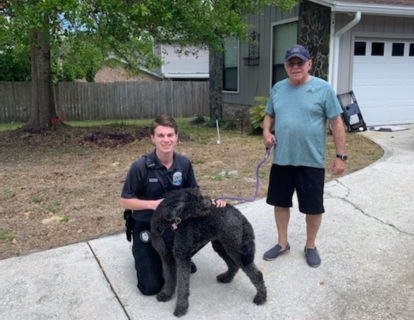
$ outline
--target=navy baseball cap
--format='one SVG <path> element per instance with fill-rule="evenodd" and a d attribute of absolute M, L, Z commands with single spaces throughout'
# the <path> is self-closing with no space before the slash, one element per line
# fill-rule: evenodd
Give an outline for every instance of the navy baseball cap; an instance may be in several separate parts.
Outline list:
<path fill-rule="evenodd" d="M 294 57 L 297 57 L 305 61 L 310 60 L 310 55 L 307 49 L 301 45 L 295 45 L 293 46 L 287 50 L 285 58 L 285 61 L 287 61 Z"/>

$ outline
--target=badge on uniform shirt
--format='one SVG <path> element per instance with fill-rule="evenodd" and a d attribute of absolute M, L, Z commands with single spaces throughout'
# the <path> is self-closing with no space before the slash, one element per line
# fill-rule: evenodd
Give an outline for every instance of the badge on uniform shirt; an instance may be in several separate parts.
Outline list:
<path fill-rule="evenodd" d="M 145 230 L 141 232 L 140 233 L 140 240 L 144 243 L 148 243 L 150 240 L 150 232 L 146 230 Z"/>
<path fill-rule="evenodd" d="M 173 175 L 173 185 L 176 186 L 181 186 L 182 184 L 182 173 L 180 172 L 175 172 Z"/>

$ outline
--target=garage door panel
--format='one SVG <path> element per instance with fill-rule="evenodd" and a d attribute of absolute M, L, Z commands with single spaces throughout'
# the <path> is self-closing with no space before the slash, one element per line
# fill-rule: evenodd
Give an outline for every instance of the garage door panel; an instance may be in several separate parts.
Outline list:
<path fill-rule="evenodd" d="M 385 124 L 387 123 L 382 123 L 383 121 L 382 119 L 384 114 L 385 108 L 380 108 L 372 109 L 374 108 L 370 108 L 365 110 L 364 109 L 363 115 L 365 122 L 368 119 L 370 119 L 371 123 L 369 122 L 366 124 L 371 125 L 374 123 L 377 124 Z"/>
<path fill-rule="evenodd" d="M 367 49 L 367 55 L 354 55 L 352 88 L 354 92 L 365 121 L 369 125 L 396 124 L 410 123 L 414 121 L 414 57 L 408 55 L 408 50 L 405 50 L 405 56 L 392 56 L 392 39 L 369 40 L 365 39 L 360 41 L 366 41 Z M 384 42 L 384 56 L 372 56 L 370 48 L 371 42 Z M 398 43 L 404 42 L 407 49 L 410 43 L 414 42 L 414 40 L 393 40 Z"/>
<path fill-rule="evenodd" d="M 371 119 L 372 124 L 366 123 L 369 125 L 380 125 L 401 124 L 414 123 L 414 110 L 407 112 L 407 109 L 403 108 L 396 109 L 392 110 L 385 107 L 381 108 L 377 107 L 378 108 L 368 108 L 364 110 L 363 114 L 364 120 Z"/>
<path fill-rule="evenodd" d="M 379 64 L 360 62 L 358 63 L 353 64 L 359 68 L 355 69 L 354 67 L 354 79 L 360 79 L 372 81 L 384 80 L 387 79 L 386 73 L 384 73 L 384 68 L 379 68 Z M 382 64 L 384 63 L 379 63 Z"/>
<path fill-rule="evenodd" d="M 365 86 L 361 86 L 355 87 L 354 92 L 356 96 L 356 98 L 359 104 L 363 103 L 361 102 L 367 103 L 378 100 L 382 101 L 386 100 L 389 95 L 388 91 L 389 92 L 393 92 L 396 90 L 389 90 L 389 88 L 385 88 L 382 86 L 369 86 L 363 85 Z"/>
<path fill-rule="evenodd" d="M 387 112 L 387 117 L 391 122 L 389 123 L 397 123 L 401 124 L 406 123 L 413 123 L 414 119 L 414 108 L 413 108 L 396 107 L 391 110 Z"/>

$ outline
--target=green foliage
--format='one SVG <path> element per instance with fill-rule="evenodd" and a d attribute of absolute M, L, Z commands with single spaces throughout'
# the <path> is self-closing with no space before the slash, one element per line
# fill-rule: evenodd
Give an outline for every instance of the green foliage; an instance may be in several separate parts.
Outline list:
<path fill-rule="evenodd" d="M 259 179 L 263 179 L 267 176 L 267 172 L 265 172 L 261 170 L 259 170 L 259 174 L 257 175 L 259 175 Z"/>
<path fill-rule="evenodd" d="M 227 130 L 232 130 L 236 129 L 236 124 L 234 122 L 230 121 L 226 121 L 223 126 L 222 129 Z"/>
<path fill-rule="evenodd" d="M 3 124 L 5 123 L 0 124 L 0 132 L 2 131 L 6 131 L 19 129 L 23 127 L 24 125 L 24 123 L 20 123 L 20 122 L 18 123 L 13 123 Z"/>
<path fill-rule="evenodd" d="M 223 176 L 220 174 L 216 174 L 218 175 L 210 176 L 209 178 L 210 180 L 217 181 L 223 181 Z"/>
<path fill-rule="evenodd" d="M 82 33 L 80 33 L 75 37 L 73 36 L 67 37 L 55 44 L 52 48 L 52 60 L 53 58 L 52 68 L 54 76 L 53 78 L 53 82 L 62 81 L 72 82 L 78 79 L 85 79 L 89 82 L 94 82 L 96 74 L 103 64 L 105 57 L 99 47 L 99 43 L 97 43 L 95 37 Z"/>
<path fill-rule="evenodd" d="M 235 126 L 234 122 L 228 121 L 222 119 L 218 119 L 219 128 L 221 129 L 228 130 L 232 130 L 236 128 L 236 124 Z M 217 123 L 216 120 L 212 119 L 209 120 L 202 125 L 208 128 L 215 128 L 217 127 Z"/>
<path fill-rule="evenodd" d="M 12 241 L 15 237 L 7 231 L 5 230 L 0 229 L 0 240 L 7 240 Z"/>
<path fill-rule="evenodd" d="M 48 205 L 47 205 L 45 209 L 47 209 L 45 210 L 51 213 L 56 213 L 56 209 L 50 204 Z"/>
<path fill-rule="evenodd" d="M 120 0 L 96 0 L 88 1 L 66 0 L 46 0 L 38 1 L 16 0 L 6 2 L 4 15 L 0 15 L 0 52 L 4 44 L 10 45 L 34 43 L 38 40 L 31 38 L 33 29 L 40 31 L 51 46 L 58 67 L 54 71 L 58 80 L 69 80 L 83 76 L 91 81 L 96 69 L 96 61 L 112 57 L 119 61 L 123 61 L 135 69 L 138 65 L 150 69 L 161 64 L 161 60 L 153 54 L 153 44 L 166 43 L 173 43 L 179 46 L 196 45 L 209 46 L 212 51 L 221 50 L 225 38 L 232 37 L 247 40 L 245 17 L 249 14 L 260 12 L 265 6 L 275 5 L 285 12 L 297 5 L 298 0 L 217 0 L 213 1 L 195 0 L 144 0 L 140 1 Z"/>
<path fill-rule="evenodd" d="M 230 37 L 242 40 L 247 40 L 246 28 L 252 27 L 245 23 L 247 16 L 261 11 L 268 5 L 276 5 L 283 10 L 288 10 L 297 4 L 298 0 L 216 0 L 212 1 L 198 0 L 143 0 L 139 1 L 123 0 L 92 0 L 88 1 L 68 0 L 15 0 L 6 2 L 3 15 L 0 15 L 0 51 L 7 47 L 14 47 L 18 45 L 31 46 L 33 64 L 37 68 L 32 68 L 31 79 L 37 89 L 33 98 L 27 128 L 47 130 L 52 126 L 51 119 L 57 115 L 51 93 L 51 79 L 55 82 L 61 80 L 68 81 L 82 77 L 92 82 L 100 62 L 110 57 L 126 63 L 134 70 L 143 67 L 150 69 L 160 65 L 162 61 L 153 52 L 153 44 L 174 44 L 181 48 L 191 45 L 207 47 L 214 53 L 222 51 L 225 39 Z M 69 42 L 70 48 L 64 48 Z"/>
<path fill-rule="evenodd" d="M 103 59 L 102 53 L 98 47 L 90 41 L 86 41 L 81 44 L 77 43 L 73 44 L 68 40 L 66 40 L 54 45 L 51 49 L 51 58 L 52 80 L 55 83 L 59 81 L 67 81 L 71 82 L 80 79 L 85 79 L 89 82 L 93 82 L 96 73 L 101 67 Z M 4 49 L 0 56 L 0 81 L 31 81 L 31 57 L 30 46 L 22 44 L 14 45 L 11 44 L 7 45 L 3 45 Z"/>
<path fill-rule="evenodd" d="M 205 118 L 202 116 L 194 116 L 190 121 L 191 124 L 201 124 L 206 122 Z"/>
<path fill-rule="evenodd" d="M 254 100 L 258 102 L 257 104 L 253 104 L 250 109 L 250 116 L 252 131 L 254 132 L 261 131 L 263 128 L 263 122 L 265 115 L 265 109 L 268 101 L 268 97 L 264 96 L 258 96 L 254 98 L 256 99 Z"/>
<path fill-rule="evenodd" d="M 31 203 L 39 204 L 43 202 L 44 200 L 43 196 L 39 195 L 33 195 L 30 200 L 30 204 Z"/>
<path fill-rule="evenodd" d="M 30 61 L 30 50 L 29 46 L 19 44 L 15 46 L 3 46 L 3 51 L 0 55 L 0 81 L 30 81 L 31 64 Z M 1 53 L 1 46 L 0 51 Z"/>

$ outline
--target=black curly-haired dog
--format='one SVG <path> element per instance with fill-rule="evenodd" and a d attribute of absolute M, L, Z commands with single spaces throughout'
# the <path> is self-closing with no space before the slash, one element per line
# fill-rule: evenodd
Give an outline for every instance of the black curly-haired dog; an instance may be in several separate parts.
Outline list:
<path fill-rule="evenodd" d="M 228 204 L 223 209 L 213 206 L 209 197 L 204 197 L 198 187 L 193 189 L 182 189 L 169 192 L 154 213 L 151 222 L 152 245 L 160 255 L 163 265 L 163 273 L 165 280 L 164 287 L 157 296 L 157 301 L 169 301 L 174 293 L 177 283 L 177 301 L 174 316 L 181 316 L 187 313 L 189 305 L 189 283 L 192 255 L 211 241 L 214 249 L 226 263 L 228 267 L 227 271 L 217 276 L 217 281 L 223 283 L 230 283 L 240 268 L 245 272 L 257 289 L 257 293 L 252 302 L 259 305 L 266 303 L 267 293 L 262 272 L 258 270 L 254 262 L 255 249 L 254 232 L 251 225 L 238 209 Z"/>

